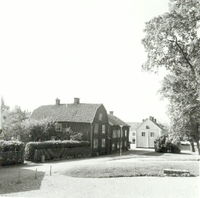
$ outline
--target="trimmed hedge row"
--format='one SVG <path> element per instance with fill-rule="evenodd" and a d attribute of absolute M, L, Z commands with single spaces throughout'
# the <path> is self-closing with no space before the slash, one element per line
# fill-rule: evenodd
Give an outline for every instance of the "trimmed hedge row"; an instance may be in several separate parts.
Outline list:
<path fill-rule="evenodd" d="M 7 165 L 23 163 L 24 161 L 24 143 L 17 141 L 0 141 L 0 165 Z"/>
<path fill-rule="evenodd" d="M 40 161 L 42 160 L 42 156 L 44 156 L 45 160 L 60 159 L 72 158 L 79 157 L 90 156 L 90 146 L 89 142 L 83 141 L 75 141 L 67 140 L 65 141 L 56 141 L 36 142 L 31 142 L 27 143 L 25 150 L 25 159 L 29 161 Z"/>

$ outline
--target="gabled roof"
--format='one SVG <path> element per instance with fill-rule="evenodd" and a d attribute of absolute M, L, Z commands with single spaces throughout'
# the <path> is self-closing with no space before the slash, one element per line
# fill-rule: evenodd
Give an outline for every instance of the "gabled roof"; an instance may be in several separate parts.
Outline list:
<path fill-rule="evenodd" d="M 136 131 L 137 129 L 141 124 L 141 122 L 129 122 L 127 123 L 130 127 L 130 131 Z"/>
<path fill-rule="evenodd" d="M 129 125 L 117 117 L 111 114 L 108 114 L 108 120 L 110 125 L 113 126 L 121 126 L 119 125 L 124 126 L 129 126 Z"/>
<path fill-rule="evenodd" d="M 144 119 L 142 123 L 136 128 L 138 128 L 144 123 L 148 120 L 149 121 L 150 121 L 162 130 L 165 130 L 163 125 L 159 123 L 152 117 L 146 119 Z"/>
<path fill-rule="evenodd" d="M 102 104 L 86 104 L 82 103 L 76 104 L 71 104 L 47 105 L 41 106 L 33 111 L 31 118 L 34 119 L 39 120 L 48 118 L 52 120 L 52 121 L 65 122 L 77 122 L 88 123 L 92 123 L 96 114 L 97 110 Z"/>

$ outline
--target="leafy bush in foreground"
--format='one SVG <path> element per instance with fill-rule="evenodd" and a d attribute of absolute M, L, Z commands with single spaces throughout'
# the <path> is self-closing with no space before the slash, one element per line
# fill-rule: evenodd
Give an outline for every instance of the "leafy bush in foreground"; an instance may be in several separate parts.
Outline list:
<path fill-rule="evenodd" d="M 180 153 L 180 151 L 181 151 L 177 142 L 172 142 L 174 141 L 170 139 L 168 135 L 164 135 L 158 138 L 154 141 L 154 147 L 156 152 L 167 153 L 165 152 L 176 153 Z"/>

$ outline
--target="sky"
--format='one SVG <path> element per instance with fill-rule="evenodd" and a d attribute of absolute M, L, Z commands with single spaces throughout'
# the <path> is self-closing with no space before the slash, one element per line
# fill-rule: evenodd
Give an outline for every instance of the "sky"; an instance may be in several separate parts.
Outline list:
<path fill-rule="evenodd" d="M 19 106 L 24 110 L 32 111 L 41 105 L 50 104 L 54 104 L 56 97 L 60 99 L 62 103 L 72 103 L 74 97 L 78 97 L 82 103 L 103 103 L 108 112 L 113 110 L 115 115 L 128 122 L 133 121 L 139 121 L 152 115 L 161 122 L 168 122 L 167 109 L 167 100 L 161 100 L 161 96 L 158 93 L 164 73 L 156 74 L 142 71 L 141 66 L 146 61 L 146 55 L 141 40 L 144 36 L 143 30 L 145 26 L 145 22 L 158 15 L 162 14 L 168 10 L 168 0 L 72 0 L 37 0 L 31 1 L 23 0 L 9 0 L 0 2 L 0 95 L 3 97 L 6 104 L 12 107 Z"/>

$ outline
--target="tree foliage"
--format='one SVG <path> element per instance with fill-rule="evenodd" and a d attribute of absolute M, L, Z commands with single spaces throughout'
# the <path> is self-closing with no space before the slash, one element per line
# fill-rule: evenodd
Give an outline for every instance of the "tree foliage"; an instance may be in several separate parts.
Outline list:
<path fill-rule="evenodd" d="M 168 98 L 170 102 L 169 109 L 170 116 L 172 123 L 172 131 L 177 135 L 178 133 L 180 137 L 187 137 L 196 141 L 199 149 L 199 132 L 200 114 L 199 116 L 200 108 L 200 104 L 199 100 L 200 92 L 200 39 L 198 34 L 200 30 L 200 0 L 170 0 L 169 12 L 154 18 L 145 24 L 145 36 L 142 42 L 147 52 L 147 60 L 143 67 L 143 69 L 150 71 L 158 71 L 159 68 L 163 67 L 168 71 L 166 76 L 163 81 L 161 92 L 164 96 Z"/>

